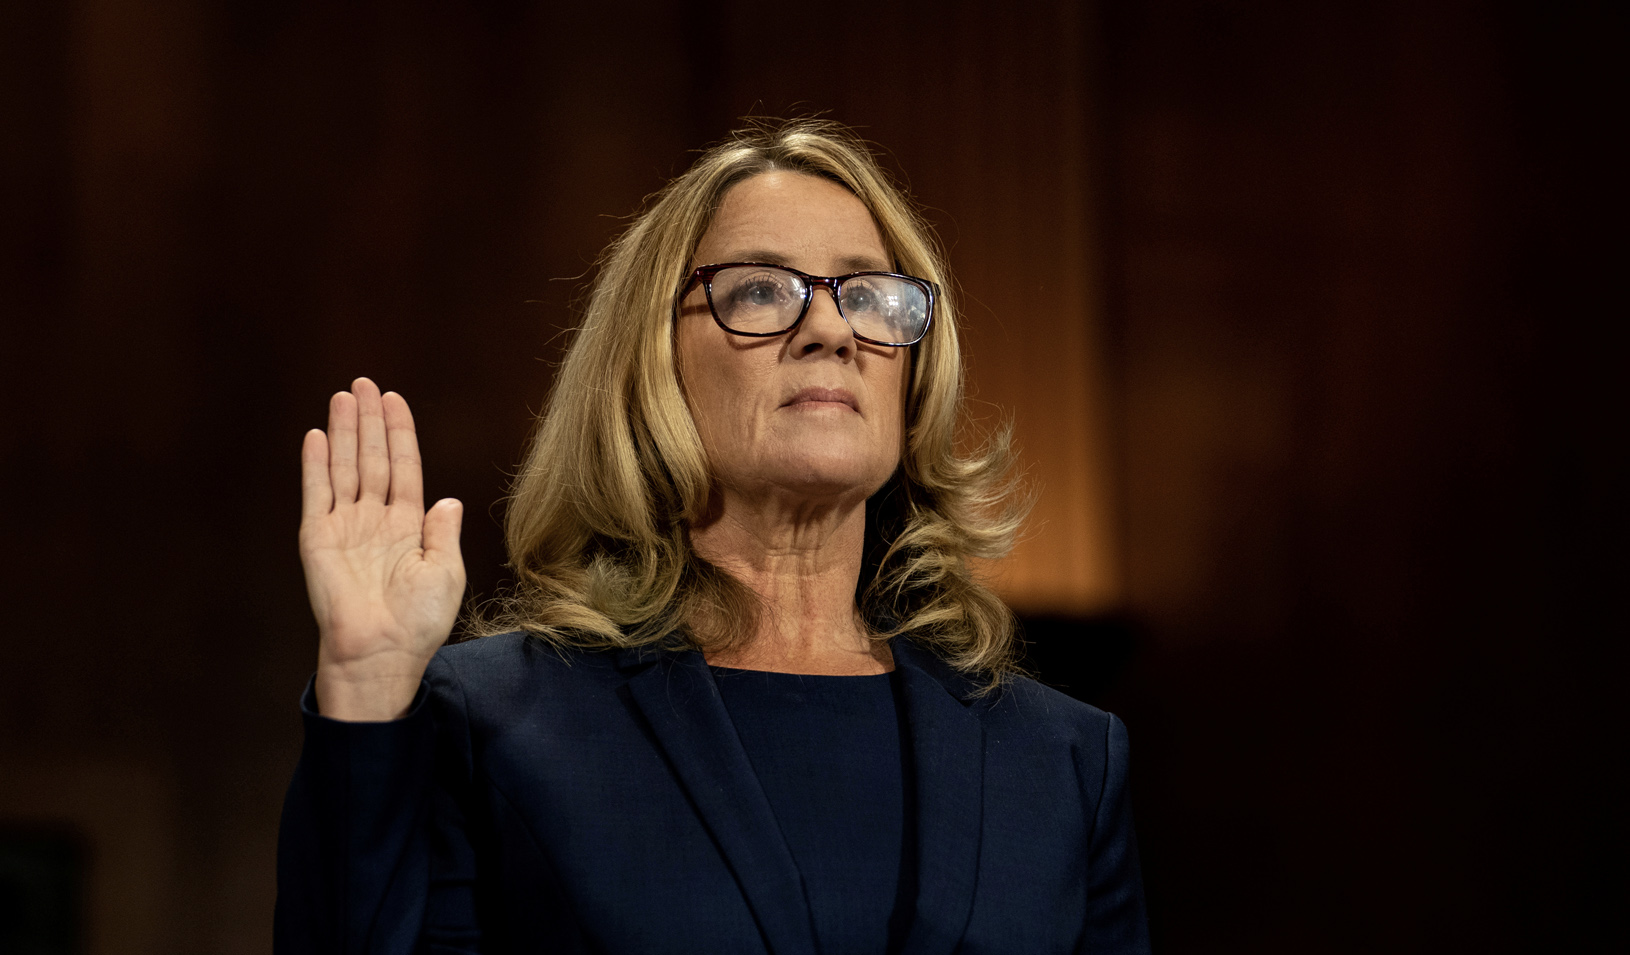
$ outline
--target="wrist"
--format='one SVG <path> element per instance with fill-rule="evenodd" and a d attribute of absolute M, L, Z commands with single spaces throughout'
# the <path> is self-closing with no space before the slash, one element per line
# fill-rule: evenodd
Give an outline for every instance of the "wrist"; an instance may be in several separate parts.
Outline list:
<path fill-rule="evenodd" d="M 383 722 L 404 718 L 418 692 L 428 661 L 371 658 L 342 664 L 321 659 L 321 652 L 314 687 L 318 712 L 325 717 L 352 722 Z"/>

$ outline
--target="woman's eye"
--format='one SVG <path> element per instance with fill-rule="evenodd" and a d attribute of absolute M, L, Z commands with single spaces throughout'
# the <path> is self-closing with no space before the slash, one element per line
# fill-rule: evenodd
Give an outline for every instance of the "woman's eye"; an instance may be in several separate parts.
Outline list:
<path fill-rule="evenodd" d="M 866 285 L 849 285 L 844 289 L 843 304 L 846 310 L 859 312 L 876 310 L 881 304 L 876 290 Z"/>
<path fill-rule="evenodd" d="M 779 309 L 784 307 L 793 293 L 787 288 L 787 282 L 774 275 L 761 274 L 742 278 L 733 275 L 728 277 L 726 287 L 726 298 L 731 309 Z"/>
<path fill-rule="evenodd" d="M 770 306 L 776 304 L 779 300 L 781 291 L 777 283 L 767 282 L 750 283 L 741 290 L 741 298 L 744 303 L 756 306 Z"/>

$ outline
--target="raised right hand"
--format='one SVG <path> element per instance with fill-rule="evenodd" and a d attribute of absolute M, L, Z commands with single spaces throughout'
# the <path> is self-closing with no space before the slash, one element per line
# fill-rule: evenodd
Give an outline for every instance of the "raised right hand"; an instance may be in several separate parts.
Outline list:
<path fill-rule="evenodd" d="M 342 720 L 387 720 L 402 717 L 414 698 L 428 662 L 452 631 L 463 595 L 466 577 L 459 547 L 462 506 L 456 499 L 439 500 L 428 512 L 424 509 L 421 465 L 413 419 L 404 398 L 392 392 L 382 395 L 368 378 L 358 378 L 349 392 L 340 392 L 331 398 L 327 433 L 317 429 L 307 433 L 302 450 L 302 518 L 299 544 L 310 600 L 321 633 L 315 695 L 322 714 Z"/>

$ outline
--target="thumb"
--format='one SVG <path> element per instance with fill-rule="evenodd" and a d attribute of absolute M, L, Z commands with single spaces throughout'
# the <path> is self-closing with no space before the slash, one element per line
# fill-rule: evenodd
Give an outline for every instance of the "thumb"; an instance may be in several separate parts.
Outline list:
<path fill-rule="evenodd" d="M 462 571 L 462 559 L 459 542 L 463 512 L 462 502 L 448 497 L 436 502 L 426 513 L 423 526 L 423 541 L 427 559 L 446 566 L 456 566 Z"/>

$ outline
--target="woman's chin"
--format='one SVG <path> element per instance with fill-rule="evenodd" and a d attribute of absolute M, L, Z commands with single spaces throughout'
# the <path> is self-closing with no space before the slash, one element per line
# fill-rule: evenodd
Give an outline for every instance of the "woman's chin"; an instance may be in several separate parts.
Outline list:
<path fill-rule="evenodd" d="M 804 496 L 814 501 L 864 500 L 877 490 L 893 471 L 893 462 L 886 467 L 874 462 L 818 457 L 798 461 L 788 461 L 771 483 L 780 493 Z"/>
<path fill-rule="evenodd" d="M 798 433 L 777 433 L 755 443 L 754 453 L 743 457 L 731 456 L 726 448 L 709 448 L 716 480 L 720 488 L 730 488 L 746 502 L 758 497 L 773 498 L 796 506 L 803 504 L 826 506 L 862 502 L 886 482 L 898 465 L 898 452 L 891 454 L 882 449 L 898 446 L 858 429 L 841 427 L 832 429 L 807 428 Z"/>

